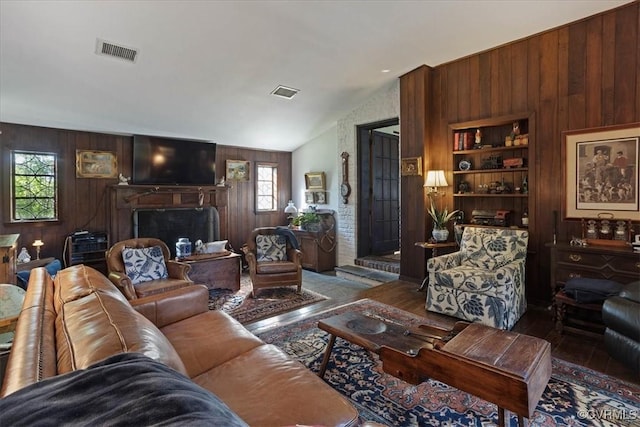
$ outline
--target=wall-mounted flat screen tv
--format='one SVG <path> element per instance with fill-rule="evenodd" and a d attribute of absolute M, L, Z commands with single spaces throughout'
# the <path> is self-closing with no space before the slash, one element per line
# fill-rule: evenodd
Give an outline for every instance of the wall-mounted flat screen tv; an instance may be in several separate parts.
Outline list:
<path fill-rule="evenodd" d="M 211 142 L 150 136 L 135 135 L 133 139 L 133 184 L 197 185 L 214 185 L 216 181 L 215 171 L 216 149 L 216 144 Z"/>

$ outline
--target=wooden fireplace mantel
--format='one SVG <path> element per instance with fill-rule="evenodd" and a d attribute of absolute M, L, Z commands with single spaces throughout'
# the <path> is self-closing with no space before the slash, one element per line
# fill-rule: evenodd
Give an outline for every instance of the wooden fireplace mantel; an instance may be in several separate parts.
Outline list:
<path fill-rule="evenodd" d="M 110 221 L 110 228 L 109 233 L 111 242 L 116 242 L 133 237 L 132 218 L 132 212 L 137 209 L 197 208 L 202 207 L 214 207 L 218 210 L 220 229 L 220 239 L 228 239 L 228 188 L 224 186 L 180 186 L 158 185 L 112 185 L 110 189 L 109 205 Z"/>

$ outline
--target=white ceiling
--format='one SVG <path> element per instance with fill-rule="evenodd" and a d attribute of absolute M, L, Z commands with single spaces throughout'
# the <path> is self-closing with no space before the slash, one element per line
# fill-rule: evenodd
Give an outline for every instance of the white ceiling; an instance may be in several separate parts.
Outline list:
<path fill-rule="evenodd" d="M 225 145 L 291 151 L 330 128 L 336 121 L 403 74 L 423 64 L 434 66 L 625 4 L 630 0 L 507 1 L 503 0 L 350 1 L 0 1 L 0 121 L 120 134 L 145 134 L 209 140 Z M 140 50 L 135 64 L 94 54 L 97 37 Z M 300 93 L 290 101 L 269 94 L 279 84 L 300 89 Z"/>

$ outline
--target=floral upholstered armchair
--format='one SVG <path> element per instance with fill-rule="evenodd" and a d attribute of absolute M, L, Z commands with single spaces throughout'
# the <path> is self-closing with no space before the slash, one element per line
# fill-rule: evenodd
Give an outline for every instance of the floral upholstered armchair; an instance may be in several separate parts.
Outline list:
<path fill-rule="evenodd" d="M 525 268 L 528 239 L 528 230 L 476 227 L 469 226 L 464 229 L 458 252 L 431 258 L 427 264 L 429 279 L 426 303 L 427 310 L 486 325 L 501 329 L 511 329 L 526 310 L 525 289 Z"/>

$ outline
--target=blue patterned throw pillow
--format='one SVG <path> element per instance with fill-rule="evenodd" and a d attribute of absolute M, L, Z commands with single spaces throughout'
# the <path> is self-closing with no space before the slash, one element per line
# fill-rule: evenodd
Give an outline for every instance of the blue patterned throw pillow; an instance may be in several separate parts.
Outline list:
<path fill-rule="evenodd" d="M 287 260 L 286 249 L 286 237 L 281 235 L 256 235 L 257 259 L 258 262 L 273 261 L 283 261 Z"/>
<path fill-rule="evenodd" d="M 122 252 L 126 275 L 129 277 L 134 285 L 148 281 L 166 278 L 168 277 L 167 270 L 162 251 L 159 245 L 151 247 L 138 249 L 130 248 L 124 248 Z"/>

